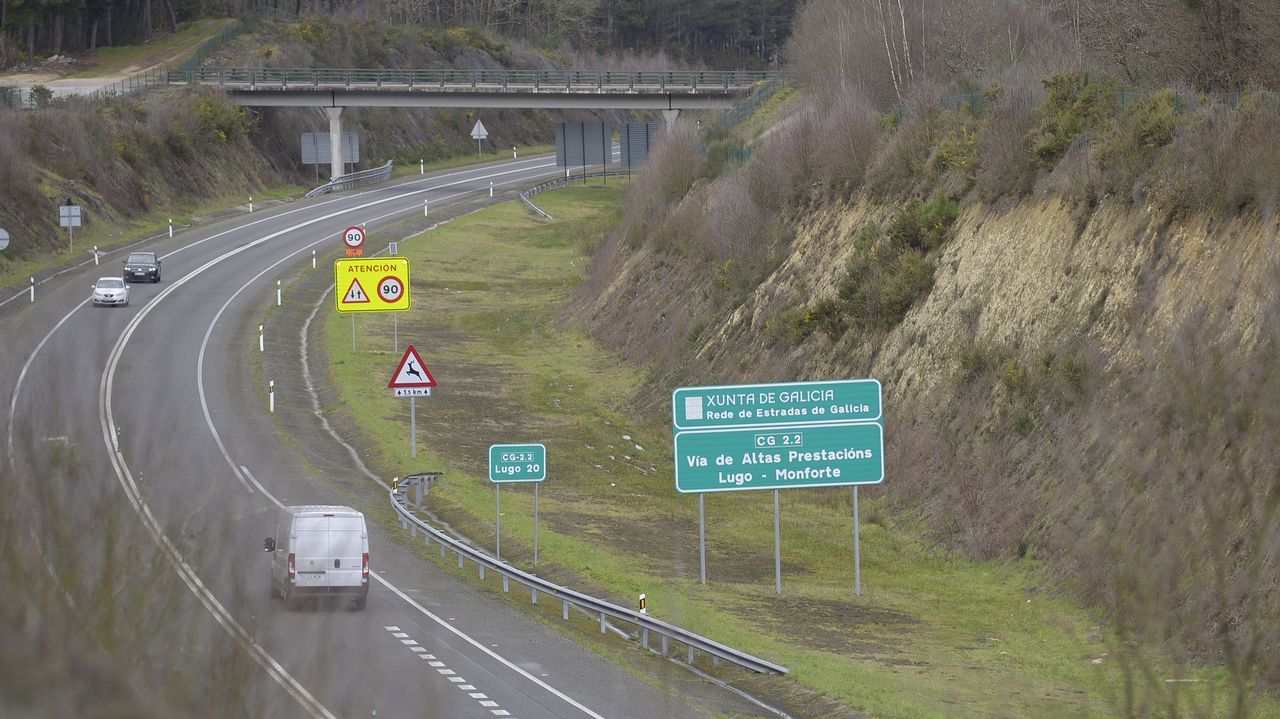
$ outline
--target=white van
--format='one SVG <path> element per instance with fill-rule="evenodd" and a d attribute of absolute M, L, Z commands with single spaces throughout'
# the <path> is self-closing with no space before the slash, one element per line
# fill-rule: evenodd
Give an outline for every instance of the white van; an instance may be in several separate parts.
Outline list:
<path fill-rule="evenodd" d="M 352 598 L 356 609 L 362 609 L 366 606 L 369 584 L 369 544 L 364 515 L 357 510 L 343 506 L 308 505 L 284 507 L 278 514 L 274 536 L 265 539 L 264 550 L 272 554 L 271 595 L 284 598 L 286 608 L 295 609 L 302 598 L 330 596 Z"/>

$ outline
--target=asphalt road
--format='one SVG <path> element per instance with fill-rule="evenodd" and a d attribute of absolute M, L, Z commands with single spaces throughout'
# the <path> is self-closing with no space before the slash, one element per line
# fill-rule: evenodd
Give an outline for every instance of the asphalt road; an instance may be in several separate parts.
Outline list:
<path fill-rule="evenodd" d="M 268 558 L 261 546 L 280 504 L 343 503 L 316 478 L 265 413 L 257 389 L 246 385 L 257 316 L 274 297 L 276 282 L 310 263 L 312 249 L 332 250 L 343 227 L 364 223 L 373 231 L 430 203 L 433 209 L 477 195 L 560 173 L 553 159 L 542 157 L 509 161 L 400 181 L 383 187 L 289 204 L 182 234 L 151 247 L 164 257 L 161 284 L 134 284 L 129 308 L 94 308 L 86 301 L 94 278 L 116 274 L 119 260 L 70 274 L 42 289 L 37 302 L 0 322 L 0 386 L 4 386 L 3 441 L 11 467 L 39 466 L 49 441 L 74 447 L 79 469 L 74 486 L 56 489 L 72 505 L 78 496 L 96 497 L 93 515 L 110 516 L 153 541 L 151 560 L 118 568 L 115 579 L 126 585 L 146 581 L 158 571 L 185 587 L 168 605 L 175 618 L 155 620 L 158 643 L 172 642 L 174 660 L 194 663 L 185 676 L 239 674 L 234 696 L 205 688 L 214 715 L 388 717 L 704 717 L 710 711 L 756 715 L 753 705 L 671 666 L 671 675 L 652 682 L 599 657 L 530 616 L 403 552 L 375 526 L 370 529 L 374 581 L 366 612 L 323 606 L 290 613 L 268 596 Z M 91 555 L 104 539 L 95 531 L 80 538 Z M 38 473 L 17 473 L 19 481 L 39 482 Z M 349 482 L 370 482 L 352 467 Z"/>

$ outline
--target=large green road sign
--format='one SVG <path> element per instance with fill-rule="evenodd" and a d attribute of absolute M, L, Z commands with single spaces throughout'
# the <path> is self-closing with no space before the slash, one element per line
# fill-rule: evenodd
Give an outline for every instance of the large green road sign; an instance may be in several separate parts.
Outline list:
<path fill-rule="evenodd" d="M 540 443 L 529 444 L 492 444 L 489 449 L 489 477 L 491 482 L 540 482 L 546 478 L 546 447 Z"/>
<path fill-rule="evenodd" d="M 687 493 L 796 488 L 880 483 L 884 478 L 882 426 L 873 423 L 797 426 L 779 428 L 739 428 L 724 430 L 679 431 L 675 436 L 675 471 L 677 491 Z"/>
<path fill-rule="evenodd" d="M 673 427 L 675 431 L 700 429 L 825 424 L 879 421 L 882 415 L 880 382 L 872 379 L 679 388 L 673 392 Z"/>

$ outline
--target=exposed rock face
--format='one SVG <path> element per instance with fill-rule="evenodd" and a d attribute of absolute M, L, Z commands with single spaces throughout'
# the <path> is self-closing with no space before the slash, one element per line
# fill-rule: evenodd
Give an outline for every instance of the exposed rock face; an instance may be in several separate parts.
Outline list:
<path fill-rule="evenodd" d="M 1163 213 L 1106 204 L 1089 213 L 1040 198 L 1001 211 L 972 205 L 963 212 L 938 256 L 933 289 L 889 332 L 853 327 L 834 339 L 819 329 L 798 343 L 781 329 L 800 309 L 834 293 L 859 231 L 871 222 L 885 223 L 896 208 L 868 204 L 820 206 L 805 217 L 771 273 L 745 297 L 731 297 L 716 288 L 716 269 L 643 246 L 606 245 L 597 257 L 594 279 L 575 309 L 601 339 L 631 359 L 664 369 L 663 385 L 870 376 L 882 381 L 885 393 L 888 478 L 883 490 L 926 512 L 939 540 L 979 558 L 1037 555 L 1088 597 L 1117 612 L 1145 611 L 1144 624 L 1166 628 L 1198 650 L 1220 650 L 1223 631 L 1280 651 L 1280 611 L 1265 593 L 1280 582 L 1280 570 L 1265 558 L 1280 548 L 1280 523 L 1265 496 L 1277 488 L 1280 379 L 1280 241 L 1257 218 L 1171 217 Z M 666 408 L 662 391 L 636 401 L 660 415 Z M 1260 669 L 1280 679 L 1280 659 Z M 1227 570 L 1214 581 L 1214 566 Z"/>

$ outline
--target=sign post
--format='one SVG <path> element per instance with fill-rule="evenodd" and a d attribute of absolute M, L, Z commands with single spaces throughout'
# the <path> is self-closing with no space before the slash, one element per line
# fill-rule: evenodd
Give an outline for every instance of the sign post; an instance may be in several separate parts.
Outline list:
<path fill-rule="evenodd" d="M 860 562 L 859 539 L 859 519 L 858 496 L 858 486 L 854 485 L 852 489 L 853 493 L 853 512 L 855 571 L 855 595 L 860 597 Z"/>
<path fill-rule="evenodd" d="M 475 124 L 471 133 L 471 137 L 477 140 L 477 153 L 479 157 L 482 153 L 481 148 L 482 141 L 488 137 L 488 132 L 481 120 L 477 119 Z"/>
<path fill-rule="evenodd" d="M 857 534 L 856 486 L 881 483 L 884 478 L 881 385 L 874 379 L 681 388 L 674 391 L 672 403 L 676 489 L 682 493 L 699 493 L 699 533 L 702 579 L 705 583 L 705 538 L 703 493 L 768 489 L 774 491 L 775 567 L 775 590 L 781 594 L 780 547 L 780 489 L 853 485 L 855 493 L 855 586 L 860 595 L 860 559 Z"/>
<path fill-rule="evenodd" d="M 74 228 L 82 225 L 82 207 L 72 204 L 72 201 L 68 198 L 66 204 L 59 207 L 59 214 L 60 226 L 65 227 L 69 229 L 69 248 L 70 252 L 74 253 Z"/>
<path fill-rule="evenodd" d="M 527 444 L 494 444 L 489 447 L 489 478 L 495 487 L 495 537 L 496 557 L 500 562 L 500 488 L 503 483 L 513 483 L 530 482 L 534 483 L 534 563 L 536 567 L 538 550 L 537 542 L 538 532 L 538 484 L 546 479 L 546 447 L 540 443 Z"/>
<path fill-rule="evenodd" d="M 411 457 L 416 458 L 416 398 L 420 396 L 430 396 L 432 387 L 438 386 L 436 381 L 413 345 L 409 345 L 392 376 L 387 386 L 394 390 L 394 397 L 410 397 L 410 413 Z"/>

